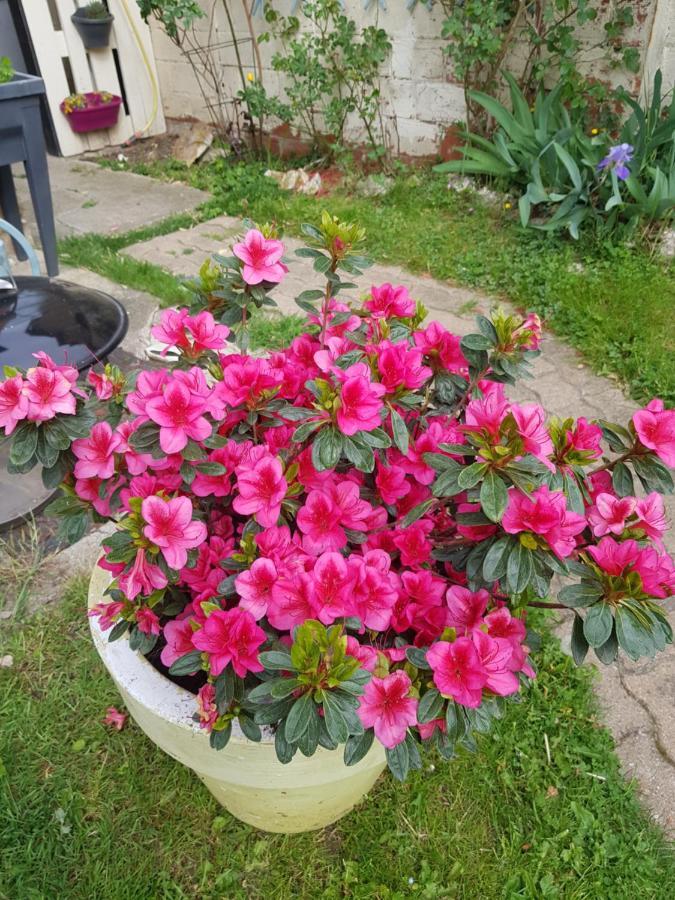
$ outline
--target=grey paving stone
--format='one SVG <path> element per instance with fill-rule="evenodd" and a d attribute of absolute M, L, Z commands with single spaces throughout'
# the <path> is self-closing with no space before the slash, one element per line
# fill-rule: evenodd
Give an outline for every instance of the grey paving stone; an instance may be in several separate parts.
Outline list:
<path fill-rule="evenodd" d="M 117 172 L 87 161 L 53 157 L 49 157 L 49 167 L 57 237 L 63 237 L 74 234 L 124 232 L 148 226 L 175 214 L 191 210 L 209 199 L 209 194 L 183 184 L 163 182 L 127 172 Z M 20 207 L 31 238 L 35 240 L 34 218 L 26 181 L 21 167 L 13 167 Z"/>

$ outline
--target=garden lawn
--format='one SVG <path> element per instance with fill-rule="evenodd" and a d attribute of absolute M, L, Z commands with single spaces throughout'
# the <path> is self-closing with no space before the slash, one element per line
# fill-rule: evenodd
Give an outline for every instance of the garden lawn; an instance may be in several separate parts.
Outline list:
<path fill-rule="evenodd" d="M 152 292 L 169 304 L 181 300 L 174 280 L 159 268 L 118 255 L 124 246 L 221 213 L 248 217 L 258 222 L 273 221 L 290 233 L 298 234 L 301 222 L 317 220 L 323 208 L 367 228 L 367 251 L 379 261 L 399 264 L 415 273 L 428 273 L 440 280 L 447 279 L 507 298 L 522 307 L 537 311 L 550 327 L 581 350 L 599 373 L 614 376 L 627 385 L 638 402 L 658 395 L 672 405 L 675 400 L 675 279 L 672 265 L 639 249 L 622 248 L 585 237 L 579 242 L 520 228 L 515 210 L 487 208 L 476 194 L 448 192 L 445 178 L 426 171 L 401 174 L 384 197 L 363 198 L 339 191 L 321 199 L 280 191 L 275 182 L 263 176 L 265 165 L 258 163 L 231 165 L 222 160 L 189 169 L 172 161 L 137 167 L 136 171 L 157 177 L 181 178 L 213 193 L 213 199 L 194 215 L 180 216 L 143 231 L 109 237 L 91 235 L 66 239 L 61 244 L 62 259 L 69 264 L 83 266 L 134 287 Z"/>
<path fill-rule="evenodd" d="M 596 720 L 589 670 L 579 670 L 547 639 L 540 661 L 540 677 L 520 704 L 511 704 L 496 733 L 481 739 L 481 752 L 417 772 L 402 786 L 385 774 L 362 806 L 324 832 L 294 836 L 266 835 L 232 819 L 213 799 L 198 779 L 151 744 L 130 720 L 122 732 L 108 730 L 101 722 L 107 707 L 121 702 L 90 641 L 86 613 L 86 584 L 73 582 L 60 606 L 0 632 L 0 654 L 13 653 L 14 667 L 0 670 L 0 897 L 4 900 L 165 900 L 217 898 L 294 898 L 510 898 L 665 900 L 675 895 L 675 865 L 663 840 L 640 810 L 630 786 L 621 780 L 609 733 Z"/>

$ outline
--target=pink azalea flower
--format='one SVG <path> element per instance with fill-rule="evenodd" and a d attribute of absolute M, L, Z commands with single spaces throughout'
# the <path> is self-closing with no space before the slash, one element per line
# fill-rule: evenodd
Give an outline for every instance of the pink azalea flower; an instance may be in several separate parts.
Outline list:
<path fill-rule="evenodd" d="M 324 624 L 331 624 L 337 619 L 351 614 L 352 604 L 350 594 L 350 576 L 347 564 L 343 556 L 335 552 L 327 552 L 317 558 L 312 574 L 318 618 Z"/>
<path fill-rule="evenodd" d="M 157 341 L 166 345 L 162 352 L 162 356 L 166 355 L 170 346 L 185 349 L 189 348 L 189 341 L 186 334 L 186 326 L 189 319 L 189 310 L 184 307 L 179 309 L 167 309 L 162 311 L 159 323 L 151 327 L 151 334 Z"/>
<path fill-rule="evenodd" d="M 391 749 L 404 741 L 409 727 L 417 723 L 417 700 L 410 696 L 411 682 L 407 674 L 401 669 L 383 678 L 373 677 L 366 686 L 357 711 L 360 719 L 365 728 L 373 727 L 376 737 L 385 748 Z"/>
<path fill-rule="evenodd" d="M 206 410 L 206 404 L 203 398 L 190 391 L 186 385 L 177 380 L 172 380 L 164 389 L 162 394 L 150 398 L 145 405 L 145 412 L 150 419 L 160 426 L 159 437 L 160 446 L 165 454 L 178 453 L 184 449 L 189 440 L 202 441 L 211 435 L 213 429 L 203 415 Z"/>
<path fill-rule="evenodd" d="M 76 399 L 71 391 L 72 383 L 58 368 L 52 369 L 41 366 L 28 369 L 24 389 L 28 402 L 27 418 L 32 421 L 42 422 L 52 419 L 59 413 L 74 415 L 76 411 Z"/>
<path fill-rule="evenodd" d="M 466 588 L 458 585 L 453 585 L 447 590 L 446 601 L 449 612 L 447 624 L 457 629 L 458 634 L 462 635 L 472 632 L 482 624 L 484 614 L 490 599 L 489 593 L 483 589 L 473 592 Z"/>
<path fill-rule="evenodd" d="M 74 469 L 75 478 L 95 478 L 108 479 L 113 475 L 115 466 L 114 452 L 120 448 L 121 440 L 106 421 L 97 423 L 93 426 L 90 437 L 75 440 L 72 444 L 72 450 L 77 459 Z"/>
<path fill-rule="evenodd" d="M 634 527 L 638 527 L 644 532 L 645 536 L 654 540 L 660 542 L 668 526 L 665 514 L 663 497 L 657 492 L 652 492 L 644 498 L 636 501 L 635 512 L 637 519 Z"/>
<path fill-rule="evenodd" d="M 603 571 L 610 575 L 620 576 L 624 570 L 639 559 L 640 553 L 639 545 L 633 540 L 628 540 L 620 543 L 609 537 L 604 537 L 597 545 L 588 547 L 586 551 Z"/>
<path fill-rule="evenodd" d="M 410 485 L 406 479 L 406 474 L 401 467 L 395 465 L 389 466 L 385 466 L 378 460 L 375 482 L 380 495 L 384 503 L 393 504 L 398 500 L 405 496 L 410 490 Z"/>
<path fill-rule="evenodd" d="M 529 404 L 522 406 L 514 404 L 511 407 L 511 413 L 516 423 L 518 433 L 523 441 L 524 452 L 531 454 L 543 462 L 551 471 L 555 471 L 555 467 L 548 458 L 553 452 L 553 444 L 546 427 L 546 415 L 542 407 L 537 404 Z"/>
<path fill-rule="evenodd" d="M 188 497 L 181 497 L 165 500 L 157 496 L 144 498 L 141 508 L 141 512 L 146 524 L 143 530 L 145 537 L 161 549 L 167 563 L 172 569 L 180 570 L 187 564 L 187 550 L 198 547 L 206 539 L 207 531 L 204 523 L 192 519 L 193 507 Z"/>
<path fill-rule="evenodd" d="M 567 448 L 566 452 L 572 451 L 583 454 L 584 460 L 588 461 L 599 458 L 602 454 L 602 448 L 601 444 L 603 435 L 600 427 L 593 423 L 589 423 L 585 417 L 579 417 L 576 422 L 573 430 L 566 431 Z"/>
<path fill-rule="evenodd" d="M 378 383 L 371 382 L 369 376 L 363 373 L 366 367 L 360 364 L 349 367 L 343 374 L 339 404 L 336 418 L 338 427 L 343 434 L 350 436 L 360 431 L 371 431 L 381 425 L 381 414 L 383 407 L 381 398 L 386 392 L 385 386 Z"/>
<path fill-rule="evenodd" d="M 88 612 L 89 617 L 99 617 L 99 626 L 103 632 L 109 630 L 118 622 L 121 613 L 125 605 L 124 601 L 111 601 L 109 602 L 103 602 L 99 603 Z"/>
<path fill-rule="evenodd" d="M 106 715 L 102 720 L 104 725 L 111 727 L 119 731 L 123 729 L 128 719 L 128 715 L 119 711 L 113 706 L 107 708 Z"/>
<path fill-rule="evenodd" d="M 262 282 L 280 283 L 289 269 L 280 261 L 284 252 L 284 245 L 280 241 L 273 239 L 266 239 L 261 232 L 255 229 L 250 229 L 246 234 L 243 241 L 234 245 L 233 250 L 234 255 L 243 262 L 242 271 L 242 278 L 247 285 L 256 285 Z"/>
<path fill-rule="evenodd" d="M 210 673 L 214 676 L 220 675 L 227 665 L 231 665 L 235 673 L 242 678 L 249 672 L 259 672 L 264 669 L 257 656 L 259 648 L 266 640 L 265 632 L 257 625 L 251 613 L 238 607 L 228 610 L 215 610 L 209 614 L 202 628 L 194 633 L 192 640 L 195 647 L 209 654 Z"/>
<path fill-rule="evenodd" d="M 140 607 L 135 612 L 138 629 L 142 632 L 149 635 L 159 635 L 161 630 L 159 619 L 155 613 L 148 607 Z"/>
<path fill-rule="evenodd" d="M 468 370 L 468 363 L 461 349 L 459 336 L 451 334 L 439 322 L 433 321 L 423 330 L 415 332 L 413 336 L 415 344 L 433 363 L 439 362 L 441 368 L 452 372 L 459 372 Z"/>
<path fill-rule="evenodd" d="M 278 575 L 276 567 L 272 559 L 260 558 L 253 562 L 250 568 L 236 577 L 235 582 L 235 588 L 240 598 L 239 606 L 249 611 L 256 620 L 261 619 L 266 613 Z"/>
<path fill-rule="evenodd" d="M 501 523 L 504 530 L 508 533 L 514 534 L 528 532 L 539 535 L 548 543 L 552 550 L 560 559 L 570 555 L 576 547 L 575 536 L 586 528 L 586 521 L 584 517 L 567 509 L 566 496 L 561 492 L 550 491 L 547 486 L 543 486 L 532 492 L 531 499 L 516 490 L 509 490 L 509 502 Z"/>
<path fill-rule="evenodd" d="M 244 515 L 253 515 L 258 523 L 263 526 L 274 526 L 278 520 L 288 485 L 283 475 L 283 468 L 279 459 L 266 454 L 256 461 L 242 463 L 236 470 L 238 495 L 233 502 L 234 509 Z"/>
<path fill-rule="evenodd" d="M 218 712 L 215 701 L 215 687 L 210 683 L 205 683 L 199 690 L 197 696 L 197 706 L 200 728 L 210 732 L 218 719 Z"/>
<path fill-rule="evenodd" d="M 367 671 L 372 672 L 376 669 L 378 655 L 375 648 L 365 644 L 361 644 L 353 635 L 347 635 L 347 642 L 346 651 L 348 655 L 353 657 L 359 661 L 361 667 Z"/>
<path fill-rule="evenodd" d="M 27 417 L 29 409 L 29 401 L 24 391 L 24 382 L 21 375 L 15 375 L 0 383 L 0 428 L 4 428 L 6 437 L 11 435 L 18 423 Z"/>
<path fill-rule="evenodd" d="M 398 592 L 395 578 L 390 574 L 391 558 L 387 552 L 380 550 L 371 550 L 360 556 L 354 554 L 350 556 L 348 562 L 354 583 L 352 593 L 354 614 L 359 618 L 365 628 L 384 631 L 389 627 L 394 607 L 398 599 Z"/>
<path fill-rule="evenodd" d="M 374 319 L 381 318 L 385 319 L 394 318 L 408 318 L 415 315 L 416 309 L 416 304 L 405 287 L 401 285 L 394 286 L 388 283 L 378 286 L 372 286 L 369 299 L 364 302 L 364 308 L 368 310 Z"/>
<path fill-rule="evenodd" d="M 480 706 L 483 687 L 487 684 L 488 674 L 471 639 L 467 637 L 461 637 L 452 643 L 440 641 L 433 644 L 427 652 L 427 659 L 433 671 L 433 680 L 436 687 L 443 696 L 452 698 L 462 705 L 473 708 Z"/>
<path fill-rule="evenodd" d="M 289 631 L 309 619 L 317 617 L 317 609 L 315 599 L 314 582 L 310 574 L 293 573 L 279 579 L 274 586 L 272 592 L 272 601 L 268 607 L 267 616 L 269 623 L 275 628 L 282 631 Z"/>
<path fill-rule="evenodd" d="M 508 641 L 491 637 L 479 629 L 472 632 L 472 639 L 478 653 L 482 665 L 487 675 L 485 687 L 492 692 L 501 696 L 506 696 L 517 692 L 519 688 L 519 682 L 517 677 L 510 668 L 512 655 L 511 647 Z"/>
<path fill-rule="evenodd" d="M 134 562 L 129 571 L 119 575 L 117 580 L 120 589 L 129 600 L 133 600 L 139 595 L 148 596 L 156 590 L 164 589 L 167 585 L 167 578 L 158 566 L 149 562 L 144 549 L 138 549 Z"/>
<path fill-rule="evenodd" d="M 527 632 L 524 622 L 520 619 L 512 615 L 508 608 L 504 606 L 489 613 L 485 617 L 484 621 L 487 626 L 489 637 L 505 640 L 510 648 L 511 657 L 508 666 L 512 671 L 523 671 L 529 678 L 535 678 L 535 673 L 527 661 L 524 645 Z"/>
<path fill-rule="evenodd" d="M 94 389 L 97 399 L 102 401 L 106 401 L 112 398 L 116 384 L 104 373 L 98 373 L 91 369 L 87 373 L 87 381 Z"/>
<path fill-rule="evenodd" d="M 540 317 L 535 313 L 529 313 L 523 322 L 513 334 L 521 350 L 525 350 L 534 351 L 539 349 L 541 341 L 542 329 Z"/>
<path fill-rule="evenodd" d="M 336 551 L 341 549 L 347 544 L 347 537 L 340 523 L 340 509 L 329 494 L 322 490 L 312 490 L 308 494 L 304 504 L 297 513 L 297 526 L 303 534 L 303 545 L 308 552 L 317 554 L 327 551 Z"/>
<path fill-rule="evenodd" d="M 189 617 L 173 619 L 165 624 L 163 633 L 166 643 L 160 654 L 161 663 L 169 668 L 175 661 L 195 649 L 192 642 L 193 628 Z"/>
<path fill-rule="evenodd" d="M 620 535 L 626 527 L 626 520 L 635 512 L 637 500 L 633 497 L 618 498 L 612 494 L 600 493 L 595 499 L 595 504 L 587 512 L 588 521 L 595 536 L 600 537 L 609 533 Z"/>
<path fill-rule="evenodd" d="M 675 468 L 675 409 L 665 409 L 663 401 L 659 399 L 653 399 L 646 408 L 635 413 L 632 420 L 637 434 L 643 446 L 651 450 L 669 467 Z"/>
<path fill-rule="evenodd" d="M 378 371 L 381 383 L 385 386 L 387 393 L 392 394 L 398 389 L 415 390 L 422 386 L 434 374 L 430 368 L 422 364 L 422 351 L 411 348 L 407 342 L 401 342 L 393 344 L 389 341 L 384 341 L 376 347 Z"/>
<path fill-rule="evenodd" d="M 438 718 L 425 723 L 419 723 L 417 727 L 422 740 L 427 740 L 431 738 L 436 730 L 438 730 L 442 733 L 447 733 L 447 728 L 445 718 Z"/>
<path fill-rule="evenodd" d="M 396 530 L 393 539 L 394 546 L 401 552 L 401 565 L 413 567 L 422 565 L 429 561 L 433 544 L 427 537 L 434 527 L 433 522 L 427 519 L 421 519 L 406 528 Z"/>
<path fill-rule="evenodd" d="M 208 310 L 204 310 L 189 319 L 188 326 L 192 339 L 192 350 L 193 354 L 201 353 L 207 350 L 217 351 L 226 348 L 227 340 L 231 330 L 226 326 L 216 322 L 212 314 Z"/>

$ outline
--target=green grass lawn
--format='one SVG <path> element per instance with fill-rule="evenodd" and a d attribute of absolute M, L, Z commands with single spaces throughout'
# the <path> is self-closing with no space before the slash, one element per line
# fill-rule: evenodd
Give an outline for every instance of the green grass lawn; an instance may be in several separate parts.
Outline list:
<path fill-rule="evenodd" d="M 564 898 L 568 900 L 666 900 L 675 894 L 675 867 L 666 846 L 619 775 L 610 737 L 597 721 L 588 670 L 578 671 L 549 639 L 539 660 L 540 676 L 521 704 L 513 704 L 495 734 L 483 738 L 480 753 L 417 772 L 403 787 L 384 775 L 365 803 L 334 826 L 320 833 L 293 836 L 265 835 L 231 818 L 189 771 L 156 749 L 132 722 L 120 733 L 107 730 L 101 723 L 106 707 L 121 702 L 90 641 L 85 610 L 85 583 L 76 582 L 59 607 L 0 632 L 0 654 L 13 653 L 14 667 L 0 670 L 0 897 L 7 900 L 172 900 L 215 898 L 308 898 L 471 898 Z"/>
<path fill-rule="evenodd" d="M 91 268 L 118 281 L 153 293 L 169 304 L 181 300 L 175 280 L 158 268 L 117 255 L 125 245 L 221 213 L 250 217 L 258 222 L 274 221 L 294 235 L 303 221 L 316 221 L 323 208 L 366 227 L 368 252 L 380 261 L 398 263 L 413 272 L 426 273 L 511 299 L 517 305 L 540 312 L 550 327 L 583 351 L 598 372 L 617 376 L 640 402 L 656 395 L 671 404 L 675 402 L 675 279 L 672 266 L 640 249 L 614 246 L 585 239 L 577 242 L 520 229 L 515 212 L 485 207 L 476 195 L 448 192 L 444 178 L 426 171 L 400 175 L 386 196 L 365 199 L 342 191 L 320 199 L 280 191 L 275 182 L 263 175 L 265 166 L 259 162 L 232 166 L 222 161 L 189 169 L 170 160 L 135 169 L 147 175 L 190 181 L 194 186 L 212 191 L 214 198 L 193 216 L 181 215 L 144 231 L 110 237 L 88 236 L 67 239 L 60 244 L 64 262 Z"/>

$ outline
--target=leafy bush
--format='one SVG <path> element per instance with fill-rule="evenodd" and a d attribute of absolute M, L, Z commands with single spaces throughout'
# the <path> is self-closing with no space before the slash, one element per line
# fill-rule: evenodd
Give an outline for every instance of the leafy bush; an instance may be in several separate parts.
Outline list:
<path fill-rule="evenodd" d="M 391 50 L 391 43 L 385 29 L 369 26 L 359 30 L 356 22 L 345 14 L 339 0 L 306 0 L 301 7 L 302 19 L 293 15 L 284 18 L 268 7 L 266 17 L 274 36 L 281 41 L 282 50 L 273 54 L 272 65 L 274 70 L 286 76 L 285 87 L 288 103 L 282 104 L 278 99 L 269 97 L 261 86 L 251 86 L 239 94 L 264 114 L 275 116 L 289 122 L 311 138 L 315 146 L 325 146 L 327 134 L 337 148 L 343 145 L 347 120 L 350 115 L 357 115 L 363 125 L 373 156 L 381 157 L 385 138 L 381 122 L 379 78 L 380 68 Z M 261 41 L 269 39 L 270 33 L 260 36 Z"/>
<path fill-rule="evenodd" d="M 664 223 L 672 218 L 675 205 L 675 96 L 666 107 L 662 93 L 662 76 L 659 69 L 654 79 L 651 100 L 645 110 L 634 99 L 624 96 L 632 111 L 620 130 L 617 140 L 612 141 L 609 134 L 593 129 L 590 135 L 585 132 L 579 117 L 570 113 L 562 98 L 562 83 L 548 94 L 540 87 L 532 108 L 513 77 L 506 73 L 510 91 L 511 111 L 490 95 L 475 91 L 470 95 L 497 123 L 497 130 L 491 139 L 467 131 L 463 159 L 440 164 L 436 171 L 468 173 L 494 177 L 509 190 L 520 192 L 519 209 L 522 224 L 550 231 L 566 228 L 577 239 L 581 225 L 592 225 L 604 233 L 630 234 L 642 221 L 648 229 L 654 222 Z M 533 221 L 533 211 L 539 220 Z"/>
<path fill-rule="evenodd" d="M 639 51 L 623 42 L 624 33 L 634 22 L 632 0 L 616 0 L 610 5 L 604 0 L 439 0 L 444 14 L 442 36 L 448 39 L 447 53 L 453 64 L 456 77 L 463 81 L 466 92 L 478 89 L 494 93 L 501 87 L 500 72 L 506 59 L 510 70 L 516 73 L 519 85 L 529 99 L 536 94 L 537 86 L 546 76 L 554 73 L 565 100 L 581 111 L 605 103 L 614 93 L 600 80 L 586 77 L 579 70 L 582 42 L 578 30 L 603 15 L 606 40 L 600 44 L 613 65 L 620 64 L 634 73 L 639 69 Z M 490 123 L 479 104 L 475 104 L 469 95 L 467 105 L 467 120 L 472 129 L 483 132 Z M 427 0 L 426 4 L 430 9 L 436 0 Z"/>

